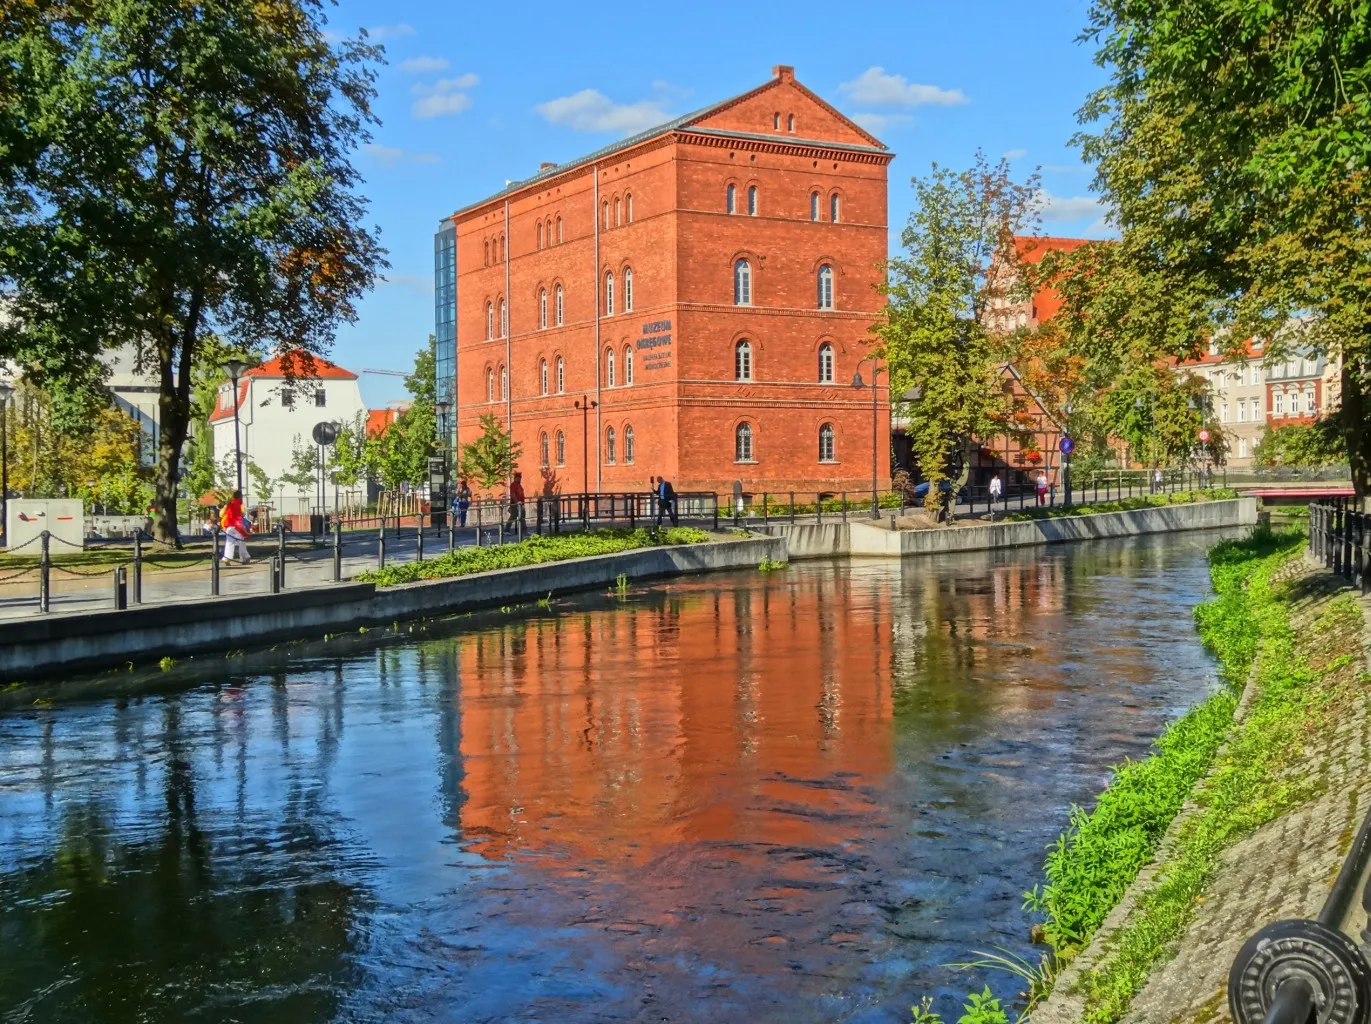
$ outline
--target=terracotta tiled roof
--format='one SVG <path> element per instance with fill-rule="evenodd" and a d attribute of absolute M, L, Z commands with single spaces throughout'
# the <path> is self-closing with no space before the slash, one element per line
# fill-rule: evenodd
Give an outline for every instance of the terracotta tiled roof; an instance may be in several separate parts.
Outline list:
<path fill-rule="evenodd" d="M 246 371 L 239 384 L 239 406 L 246 402 L 249 379 L 255 377 L 270 380 L 357 380 L 358 375 L 318 356 L 302 355 L 276 357 Z M 216 396 L 216 405 L 208 420 L 212 423 L 233 417 L 234 408 L 232 394 L 221 389 Z"/>

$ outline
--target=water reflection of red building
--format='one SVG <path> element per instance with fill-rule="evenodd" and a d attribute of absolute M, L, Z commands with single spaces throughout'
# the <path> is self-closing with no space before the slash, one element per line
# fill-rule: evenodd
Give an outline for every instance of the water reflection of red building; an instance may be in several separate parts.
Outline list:
<path fill-rule="evenodd" d="M 890 623 L 879 606 L 862 622 L 832 614 L 829 604 L 844 597 L 816 577 L 800 586 L 670 595 L 657 605 L 628 607 L 616 614 L 542 619 L 508 631 L 478 635 L 464 646 L 460 657 L 464 833 L 487 858 L 546 851 L 643 862 L 683 843 L 742 842 L 808 846 L 840 843 L 847 809 L 871 813 L 859 781 L 890 769 Z M 753 617 L 766 615 L 767 629 L 751 629 Z M 835 773 L 854 784 L 832 786 Z"/>

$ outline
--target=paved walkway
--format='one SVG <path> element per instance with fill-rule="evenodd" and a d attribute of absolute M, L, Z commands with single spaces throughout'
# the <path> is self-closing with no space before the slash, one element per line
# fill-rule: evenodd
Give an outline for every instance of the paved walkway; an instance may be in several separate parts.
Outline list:
<path fill-rule="evenodd" d="M 1308 800 L 1259 828 L 1225 852 L 1222 863 L 1171 958 L 1154 969 L 1123 1020 L 1128 1024 L 1216 1024 L 1231 1020 L 1227 1003 L 1227 976 L 1236 954 L 1249 937 L 1265 925 L 1287 918 L 1317 918 L 1371 801 L 1371 694 L 1361 692 L 1338 719 L 1336 730 L 1308 735 L 1300 757 L 1287 768 L 1286 777 L 1312 794 Z M 1321 618 L 1333 597 L 1347 592 L 1341 581 L 1299 557 L 1282 570 L 1282 577 L 1300 585 L 1301 599 L 1292 608 L 1292 627 L 1316 669 L 1347 652 L 1362 651 L 1363 657 L 1324 675 L 1319 686 L 1354 685 L 1368 649 L 1365 622 L 1371 622 L 1371 603 L 1362 600 L 1363 623 Z M 1138 893 L 1154 879 L 1157 863 L 1164 863 L 1178 826 L 1172 825 L 1154 864 L 1148 866 L 1088 947 L 1059 978 L 1053 996 L 1032 1014 L 1033 1024 L 1065 1024 L 1081 1019 L 1083 1000 L 1070 992 L 1076 978 L 1109 944 L 1109 935 L 1128 919 Z M 1344 930 L 1357 939 L 1365 916 L 1344 921 Z"/>

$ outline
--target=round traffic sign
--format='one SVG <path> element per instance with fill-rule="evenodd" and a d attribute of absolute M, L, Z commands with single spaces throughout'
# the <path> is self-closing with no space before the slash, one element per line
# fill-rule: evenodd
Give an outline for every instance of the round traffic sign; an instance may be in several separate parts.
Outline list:
<path fill-rule="evenodd" d="M 1062 436 L 1059 441 L 1059 449 L 1061 453 L 1067 455 L 1071 454 L 1074 449 L 1074 442 L 1072 438 L 1068 436 Z"/>
<path fill-rule="evenodd" d="M 1201 429 L 1198 434 L 1198 439 L 1202 442 L 1207 442 L 1210 438 L 1210 432 L 1206 429 Z"/>
<path fill-rule="evenodd" d="M 338 428 L 335 423 L 328 421 L 323 421 L 318 423 L 313 427 L 312 436 L 317 445 L 324 446 L 330 446 L 337 440 Z"/>

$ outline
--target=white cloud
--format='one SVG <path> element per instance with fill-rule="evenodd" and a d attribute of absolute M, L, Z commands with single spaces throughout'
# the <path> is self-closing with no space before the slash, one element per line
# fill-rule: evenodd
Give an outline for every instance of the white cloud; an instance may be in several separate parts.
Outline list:
<path fill-rule="evenodd" d="M 398 70 L 407 73 L 422 73 L 442 71 L 446 70 L 451 66 L 446 59 L 426 56 L 421 56 L 407 59 L 399 63 Z"/>
<path fill-rule="evenodd" d="M 967 102 L 967 97 L 958 89 L 945 89 L 932 85 L 911 83 L 902 75 L 888 74 L 880 66 L 871 66 L 853 81 L 840 84 L 838 88 L 854 102 L 873 105 L 904 106 L 936 105 L 945 106 L 957 105 Z"/>
<path fill-rule="evenodd" d="M 399 23 L 392 25 L 384 25 L 372 27 L 367 30 L 369 37 L 375 41 L 380 42 L 390 39 L 396 39 L 416 35 L 415 29 L 407 23 Z"/>
<path fill-rule="evenodd" d="M 462 112 L 470 107 L 471 99 L 463 93 L 429 95 L 415 101 L 411 108 L 412 116 L 418 119 L 428 119 Z"/>
<path fill-rule="evenodd" d="M 440 158 L 434 154 L 422 153 L 412 153 L 400 148 L 369 143 L 364 145 L 364 150 L 380 164 L 387 167 L 393 167 L 406 160 L 417 163 L 440 163 Z"/>
<path fill-rule="evenodd" d="M 653 127 L 669 119 L 661 100 L 644 100 L 629 104 L 617 104 L 596 90 L 588 88 L 569 96 L 559 98 L 537 105 L 536 109 L 549 123 L 567 125 L 578 131 L 595 132 L 611 132 L 628 135 Z"/>
<path fill-rule="evenodd" d="M 1022 148 L 1018 148 L 1007 151 L 1003 154 L 1004 158 L 1011 161 L 1021 159 L 1027 155 L 1028 151 Z"/>
<path fill-rule="evenodd" d="M 904 114 L 883 114 L 870 112 L 851 114 L 852 120 L 872 134 L 878 135 L 895 125 L 906 123 L 912 121 L 911 116 Z"/>
<path fill-rule="evenodd" d="M 1044 191 L 1041 196 L 1041 213 L 1044 221 L 1050 223 L 1076 222 L 1087 219 L 1098 220 L 1104 212 L 1104 207 L 1098 196 L 1087 196 L 1059 197 Z"/>
<path fill-rule="evenodd" d="M 417 95 L 447 94 L 460 90 L 469 89 L 480 83 L 479 76 L 473 73 L 467 73 L 455 78 L 444 78 L 432 83 L 418 83 L 411 87 L 411 92 Z"/>

